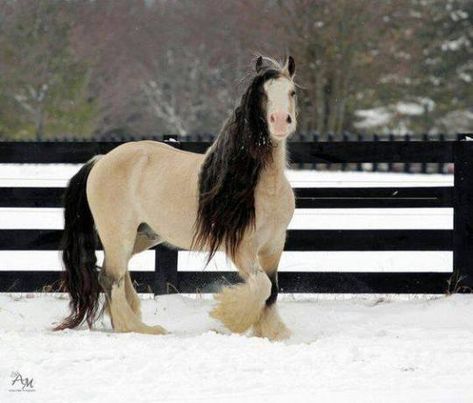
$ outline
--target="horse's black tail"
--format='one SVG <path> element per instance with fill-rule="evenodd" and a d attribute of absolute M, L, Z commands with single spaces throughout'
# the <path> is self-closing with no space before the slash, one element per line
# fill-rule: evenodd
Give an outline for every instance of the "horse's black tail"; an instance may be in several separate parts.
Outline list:
<path fill-rule="evenodd" d="M 94 158 L 84 165 L 70 180 L 64 196 L 64 217 L 65 221 L 62 242 L 63 251 L 62 256 L 63 264 L 65 269 L 61 285 L 63 290 L 70 294 L 70 314 L 53 330 L 62 330 L 79 326 L 85 319 L 91 328 L 98 315 L 99 298 L 101 289 L 96 268 L 96 257 L 95 253 L 97 242 L 97 238 L 94 226 L 94 222 L 87 199 L 86 192 L 87 179 L 96 159 Z"/>

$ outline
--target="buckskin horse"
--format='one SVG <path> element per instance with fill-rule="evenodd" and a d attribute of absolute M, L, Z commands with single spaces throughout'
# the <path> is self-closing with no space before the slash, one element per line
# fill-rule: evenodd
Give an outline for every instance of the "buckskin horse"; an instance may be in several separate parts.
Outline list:
<path fill-rule="evenodd" d="M 295 61 L 289 56 L 284 64 L 259 56 L 256 61 L 255 73 L 239 104 L 224 125 L 217 138 L 205 154 L 186 152 L 156 141 L 129 142 L 118 147 L 105 155 L 97 156 L 86 163 L 70 181 L 65 194 L 65 225 L 63 239 L 64 288 L 70 295 L 70 315 L 54 329 L 74 328 L 86 321 L 90 328 L 103 310 L 109 313 L 114 331 L 156 334 L 165 334 L 166 330 L 160 326 L 146 326 L 141 319 L 140 301 L 128 272 L 128 262 L 132 256 L 163 242 L 182 249 L 208 252 L 208 261 L 219 251 L 224 251 L 238 269 L 243 282 L 223 289 L 215 298 L 217 302 L 210 315 L 220 321 L 232 332 L 243 333 L 251 329 L 254 335 L 275 340 L 287 338 L 290 333 L 277 312 L 276 305 L 278 291 L 277 270 L 285 242 L 287 228 L 295 208 L 294 193 L 285 175 L 286 160 L 286 140 L 296 129 L 296 87 L 294 81 Z M 103 267 L 98 271 L 95 254 L 97 234 L 105 254 Z M 105 303 L 100 310 L 100 292 L 105 293 Z"/>

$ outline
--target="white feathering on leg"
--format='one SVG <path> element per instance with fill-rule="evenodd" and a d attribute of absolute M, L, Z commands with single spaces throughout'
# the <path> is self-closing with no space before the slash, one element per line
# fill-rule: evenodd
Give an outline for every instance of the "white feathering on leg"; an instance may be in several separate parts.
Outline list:
<path fill-rule="evenodd" d="M 289 338 L 291 334 L 290 330 L 286 326 L 283 322 L 279 315 L 277 308 L 275 304 L 265 307 L 259 321 L 254 325 L 253 334 L 258 337 L 268 338 L 269 340 L 276 341 L 281 341 Z"/>
<path fill-rule="evenodd" d="M 243 333 L 259 320 L 265 306 L 266 299 L 270 296 L 271 290 L 271 283 L 268 277 L 264 272 L 258 271 L 248 277 L 245 283 L 225 288 L 218 294 L 214 297 L 218 301 L 218 305 L 214 308 L 210 314 L 212 317 L 220 321 L 230 330 L 237 333 Z"/>

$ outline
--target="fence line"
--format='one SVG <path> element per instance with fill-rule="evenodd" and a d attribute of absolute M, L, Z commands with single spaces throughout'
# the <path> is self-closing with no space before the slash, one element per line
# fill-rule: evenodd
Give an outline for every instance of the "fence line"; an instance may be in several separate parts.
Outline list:
<path fill-rule="evenodd" d="M 297 208 L 438 208 L 449 207 L 454 209 L 454 230 L 448 230 L 323 230 L 317 229 L 288 231 L 287 251 L 453 251 L 454 263 L 453 272 L 415 272 L 415 265 L 412 272 L 395 273 L 379 272 L 280 272 L 280 284 L 282 292 L 419 293 L 442 293 L 449 290 L 460 291 L 473 285 L 473 153 L 473 142 L 380 141 L 366 142 L 347 141 L 343 142 L 291 142 L 288 148 L 293 162 L 297 164 L 363 164 L 369 162 L 378 164 L 417 163 L 456 163 L 454 187 L 324 188 L 295 188 Z M 177 290 L 181 292 L 214 292 L 219 285 L 239 280 L 236 272 L 177 271 L 178 251 L 159 246 L 155 250 L 155 272 L 132 272 L 133 279 L 140 284 L 139 290 L 160 294 Z M 50 142 L 46 143 L 0 142 L 0 163 L 83 163 L 96 154 L 107 152 L 122 143 L 100 142 Z M 58 250 L 61 230 L 0 230 L 0 250 Z M 26 188 L 0 187 L 0 207 L 60 207 L 63 188 Z M 44 289 L 57 290 L 59 273 L 52 271 L 33 271 L 0 271 L 0 291 L 32 291 Z M 171 142 L 172 146 L 188 151 L 205 152 L 209 142 Z"/>
<path fill-rule="evenodd" d="M 453 174 L 453 164 L 444 162 L 423 162 L 419 163 L 405 162 L 388 162 L 384 163 L 376 162 L 339 163 L 331 162 L 310 163 L 294 162 L 290 167 L 294 169 L 326 170 L 372 172 L 391 172 Z M 314 131 L 310 133 L 299 133 L 291 136 L 290 142 L 299 143 L 339 142 L 434 142 L 457 141 L 473 135 L 468 133 L 448 134 L 407 134 L 403 135 L 385 134 L 357 134 L 346 132 L 338 136 L 330 134 L 320 135 Z M 91 139 L 67 138 L 54 138 L 43 143 L 64 143 L 68 144 L 80 142 L 115 143 L 148 139 L 160 141 L 178 140 L 185 143 L 211 143 L 216 135 L 210 133 L 185 135 L 185 136 L 161 134 L 157 135 L 141 136 L 118 135 L 113 133 L 104 135 Z"/>

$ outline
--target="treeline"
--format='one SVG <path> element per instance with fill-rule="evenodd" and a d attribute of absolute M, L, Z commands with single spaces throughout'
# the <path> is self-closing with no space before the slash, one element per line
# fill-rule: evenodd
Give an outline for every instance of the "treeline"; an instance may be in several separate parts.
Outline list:
<path fill-rule="evenodd" d="M 0 4 L 0 139 L 41 139 L 63 137 L 109 137 L 115 134 L 143 136 L 159 133 L 215 133 L 234 107 L 252 67 L 251 59 L 259 52 L 281 58 L 290 52 L 296 59 L 299 88 L 300 131 L 338 134 L 343 132 L 450 133 L 473 130 L 473 0 L 371 0 L 361 1 L 339 0 L 243 0 L 237 1 L 193 0 L 94 0 L 2 0 Z"/>

